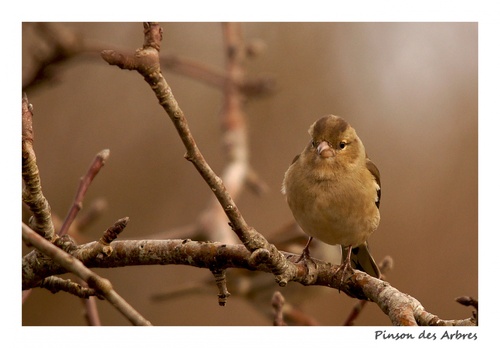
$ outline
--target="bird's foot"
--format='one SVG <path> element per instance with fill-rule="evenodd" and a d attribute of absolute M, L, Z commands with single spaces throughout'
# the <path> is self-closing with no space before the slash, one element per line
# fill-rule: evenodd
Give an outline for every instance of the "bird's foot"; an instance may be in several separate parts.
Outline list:
<path fill-rule="evenodd" d="M 348 279 L 351 277 L 354 272 L 350 260 L 345 260 L 337 269 L 333 274 L 334 277 L 335 275 L 336 277 L 337 273 L 342 272 L 341 275 L 339 287 L 339 293 L 341 288 L 345 278 L 346 272 L 347 270 L 350 275 Z"/>
<path fill-rule="evenodd" d="M 306 269 L 306 274 L 305 278 L 307 282 L 311 281 L 311 285 L 315 278 L 316 278 L 315 274 L 318 274 L 314 271 L 318 268 L 318 266 L 314 260 L 310 256 L 308 248 L 305 248 L 300 256 L 295 263 L 298 264 L 302 264 Z"/>
<path fill-rule="evenodd" d="M 296 263 L 298 263 L 302 261 L 307 264 L 308 260 L 312 262 L 309 251 L 309 246 L 313 238 L 311 237 L 310 236 L 303 250 L 301 255 L 298 259 Z"/>
<path fill-rule="evenodd" d="M 301 261 L 305 263 L 312 260 L 310 256 L 309 250 L 308 248 L 304 248 L 300 256 L 297 260 L 296 263 L 300 263 Z"/>

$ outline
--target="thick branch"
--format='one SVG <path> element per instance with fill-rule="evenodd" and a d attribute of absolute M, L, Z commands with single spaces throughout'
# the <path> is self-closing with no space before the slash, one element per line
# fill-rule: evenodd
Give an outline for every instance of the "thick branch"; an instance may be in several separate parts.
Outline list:
<path fill-rule="evenodd" d="M 135 325 L 151 325 L 151 323 L 145 319 L 117 293 L 112 287 L 111 282 L 108 280 L 99 276 L 85 267 L 83 263 L 69 254 L 60 249 L 53 244 L 45 240 L 23 223 L 22 228 L 23 241 L 28 242 L 64 269 L 75 274 L 83 280 L 100 295 L 107 299 L 110 303 L 124 315 Z"/>
<path fill-rule="evenodd" d="M 273 269 L 268 264 L 251 262 L 252 255 L 243 245 L 229 245 L 213 242 L 199 242 L 187 240 L 129 240 L 127 241 L 115 241 L 110 244 L 112 251 L 108 256 L 103 250 L 102 245 L 98 242 L 89 243 L 78 247 L 71 251 L 71 255 L 82 262 L 87 267 L 109 268 L 139 265 L 186 265 L 214 270 L 232 268 L 244 268 L 249 270 L 273 273 Z M 375 302 L 390 318 L 395 325 L 414 325 L 426 323 L 438 325 L 475 325 L 475 321 L 471 319 L 452 321 L 445 321 L 433 316 L 432 321 L 428 321 L 429 315 L 418 301 L 410 296 L 401 292 L 384 281 L 371 277 L 365 273 L 356 270 L 351 277 L 343 282 L 341 290 L 350 296 Z M 339 288 L 341 274 L 335 274 L 337 267 L 323 261 L 314 259 L 316 267 L 311 268 L 302 263 L 297 264 L 289 263 L 295 276 L 291 280 L 306 285 L 328 286 L 326 287 Z M 66 273 L 66 269 L 50 259 L 39 258 L 34 250 L 23 258 L 23 290 L 38 286 L 41 280 L 48 276 Z M 295 254 L 283 253 L 288 258 L 297 258 Z"/>
<path fill-rule="evenodd" d="M 344 326 L 349 326 L 354 325 L 354 321 L 359 315 L 365 306 L 367 302 L 366 300 L 359 300 L 354 306 L 351 312 L 344 323 Z M 393 268 L 393 261 L 390 256 L 386 256 L 378 265 L 380 270 L 381 275 L 381 279 L 384 280 L 388 277 L 386 277 L 387 272 Z"/>
<path fill-rule="evenodd" d="M 57 238 L 54 231 L 53 223 L 51 217 L 51 211 L 50 206 L 42 191 L 41 182 L 38 167 L 36 161 L 36 156 L 33 147 L 34 136 L 32 122 L 33 115 L 32 110 L 32 106 L 25 95 L 22 100 L 22 174 L 24 185 L 22 195 L 23 201 L 29 208 L 33 214 L 30 220 L 30 225 L 33 229 L 47 240 L 52 241 Z"/>

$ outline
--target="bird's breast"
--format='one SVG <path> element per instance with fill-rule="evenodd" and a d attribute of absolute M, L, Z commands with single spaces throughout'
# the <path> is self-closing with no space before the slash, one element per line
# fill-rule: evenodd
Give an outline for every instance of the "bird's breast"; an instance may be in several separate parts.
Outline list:
<path fill-rule="evenodd" d="M 355 246 L 364 242 L 378 226 L 380 218 L 379 212 L 375 203 L 377 186 L 374 180 L 368 180 L 370 187 L 361 185 L 362 180 L 354 176 L 346 176 L 319 180 L 315 177 L 306 174 L 301 180 L 290 180 L 290 185 L 286 188 L 287 194 L 287 200 L 294 216 L 298 223 L 307 234 L 329 244 L 351 245 Z"/>

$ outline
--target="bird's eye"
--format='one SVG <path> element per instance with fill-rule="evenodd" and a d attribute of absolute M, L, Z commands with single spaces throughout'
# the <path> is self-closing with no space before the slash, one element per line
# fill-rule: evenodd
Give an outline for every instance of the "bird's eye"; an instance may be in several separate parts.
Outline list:
<path fill-rule="evenodd" d="M 317 141 L 316 143 L 313 139 L 311 142 L 311 146 L 314 148 L 316 148 L 318 144 L 317 145 Z"/>
<path fill-rule="evenodd" d="M 340 149 L 344 149 L 347 145 L 347 142 L 345 141 L 341 141 L 339 145 Z"/>

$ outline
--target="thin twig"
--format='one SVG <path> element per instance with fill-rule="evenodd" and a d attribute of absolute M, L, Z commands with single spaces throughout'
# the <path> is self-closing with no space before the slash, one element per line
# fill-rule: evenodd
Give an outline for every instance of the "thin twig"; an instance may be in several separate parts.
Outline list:
<path fill-rule="evenodd" d="M 218 296 L 218 302 L 220 306 L 225 306 L 230 295 L 231 295 L 228 290 L 227 288 L 226 277 L 226 270 L 222 269 L 223 270 L 212 270 L 216 283 L 217 287 L 219 291 Z"/>
<path fill-rule="evenodd" d="M 281 292 L 277 291 L 273 294 L 271 302 L 273 308 L 275 312 L 273 323 L 274 326 L 285 326 L 287 325 L 284 320 L 283 315 L 283 308 L 285 304 L 285 299 L 281 293 Z"/>
<path fill-rule="evenodd" d="M 83 280 L 100 295 L 104 297 L 130 321 L 133 325 L 151 325 L 151 323 L 145 319 L 114 290 L 110 281 L 99 276 L 90 270 L 79 260 L 60 249 L 37 234 L 23 222 L 22 227 L 22 234 L 23 240 L 28 242 L 41 252 L 49 257 L 67 270 L 75 274 Z"/>
<path fill-rule="evenodd" d="M 119 234 L 124 230 L 127 225 L 129 221 L 129 217 L 125 217 L 118 220 L 110 227 L 104 232 L 102 237 L 100 238 L 99 242 L 104 245 L 107 246 L 118 237 Z"/>
<path fill-rule="evenodd" d="M 476 320 L 477 325 L 479 325 L 478 322 L 478 300 L 469 296 L 462 296 L 457 298 L 454 300 L 465 306 L 471 306 L 475 309 L 472 314 L 473 314 L 473 318 L 477 319 Z"/>
<path fill-rule="evenodd" d="M 100 170 L 104 165 L 106 160 L 109 158 L 110 153 L 111 152 L 107 149 L 101 151 L 96 155 L 91 164 L 85 175 L 80 180 L 79 186 L 71 207 L 69 210 L 61 228 L 58 233 L 59 237 L 65 235 L 68 231 L 70 226 L 73 222 L 76 216 L 83 206 L 83 199 L 89 187 L 93 180 Z"/>
<path fill-rule="evenodd" d="M 82 303 L 84 307 L 84 312 L 83 314 L 89 326 L 101 326 L 101 322 L 97 305 L 96 297 L 94 296 L 88 298 L 82 299 Z M 83 287 L 88 288 L 88 284 L 84 281 L 78 277 L 77 282 Z"/>
<path fill-rule="evenodd" d="M 107 201 L 102 198 L 98 198 L 90 203 L 88 207 L 83 211 L 79 215 L 75 220 L 72 225 L 76 230 L 80 233 L 84 232 L 87 228 L 99 218 L 107 208 Z"/>
<path fill-rule="evenodd" d="M 84 210 L 75 220 L 68 230 L 68 235 L 77 242 L 83 238 L 82 231 L 90 226 L 102 213 L 106 207 L 106 202 L 103 198 L 92 201 L 88 209 Z M 100 326 L 101 324 L 95 296 L 91 297 L 82 299 L 82 303 L 84 307 L 84 311 L 83 314 L 89 326 Z M 62 225 L 62 221 L 55 215 L 53 215 L 53 219 L 56 230 L 59 230 Z M 85 288 L 88 288 L 88 284 L 81 279 L 77 278 L 76 280 L 79 285 Z M 23 297 L 23 303 L 24 301 L 24 295 Z"/>
<path fill-rule="evenodd" d="M 87 299 L 92 296 L 96 296 L 102 299 L 104 298 L 97 293 L 95 289 L 90 289 L 86 287 L 74 282 L 69 279 L 63 279 L 55 276 L 51 276 L 42 280 L 40 284 L 40 288 L 44 288 L 50 291 L 55 294 L 60 291 L 67 292 L 81 298 L 85 298 Z"/>
<path fill-rule="evenodd" d="M 223 80 L 224 99 L 220 115 L 220 120 L 222 131 L 223 150 L 226 157 L 226 163 L 221 175 L 221 179 L 229 195 L 236 201 L 240 195 L 249 175 L 249 163 L 246 118 L 242 103 L 243 96 L 238 86 L 239 82 L 244 78 L 244 71 L 242 67 L 245 56 L 242 51 L 243 43 L 241 35 L 229 35 L 233 30 L 241 31 L 237 24 L 225 24 L 223 27 L 226 56 L 226 76 Z M 198 223 L 206 235 L 206 239 L 231 244 L 237 243 L 237 239 L 234 233 L 228 228 L 226 215 L 219 205 L 216 196 L 211 196 L 208 207 L 200 216 Z M 229 25 L 232 30 L 226 30 Z"/>
<path fill-rule="evenodd" d="M 159 57 L 163 69 L 189 77 L 213 87 L 223 90 L 229 78 L 226 73 L 215 68 L 194 60 L 184 57 L 180 57 L 174 54 L 169 54 Z M 245 78 L 238 81 L 236 85 L 241 93 L 248 97 L 262 97 L 270 95 L 275 91 L 276 87 L 275 79 L 271 76 L 263 76 L 255 78 Z"/>
<path fill-rule="evenodd" d="M 320 324 L 317 319 L 306 313 L 302 310 L 294 306 L 289 303 L 285 303 L 283 310 L 284 319 L 286 319 L 289 323 L 293 323 L 294 325 L 305 326 L 319 326 Z"/>
<path fill-rule="evenodd" d="M 28 49 L 28 53 L 32 52 L 30 57 L 31 61 L 23 75 L 22 83 L 23 91 L 28 92 L 45 84 L 59 82 L 64 65 L 77 58 L 84 58 L 95 59 L 103 49 L 110 48 L 111 44 L 87 40 L 81 34 L 67 25 L 56 23 L 25 23 L 26 30 L 31 30 L 37 35 L 34 46 Z M 192 59 L 174 54 L 166 54 L 159 58 L 164 69 L 193 79 L 219 89 L 223 90 L 227 77 L 225 72 Z M 276 88 L 275 78 L 271 76 L 258 76 L 260 77 L 240 81 L 238 87 L 243 94 L 250 97 L 264 97 L 272 94 Z M 247 45 L 247 56 L 254 57 L 262 51 L 263 44 L 257 41 Z"/>
<path fill-rule="evenodd" d="M 191 59 L 172 54 L 171 54 L 160 57 L 162 67 L 173 72 L 179 73 L 185 76 L 193 78 L 212 86 L 222 89 L 224 87 L 226 76 L 223 71 L 219 71 L 207 65 Z"/>
<path fill-rule="evenodd" d="M 138 71 L 152 88 L 160 103 L 171 119 L 187 151 L 184 157 L 192 162 L 195 167 L 214 193 L 225 212 L 231 224 L 232 229 L 250 252 L 255 252 L 251 259 L 256 263 L 266 262 L 272 265 L 279 284 L 284 286 L 294 275 L 290 273 L 286 258 L 258 232 L 247 224 L 221 179 L 214 172 L 206 161 L 198 148 L 189 128 L 187 121 L 160 69 L 159 52 L 163 32 L 158 23 L 144 23 L 144 46 L 133 54 L 123 54 L 110 50 L 106 50 L 101 53 L 102 57 L 110 64 L 125 69 Z"/>

